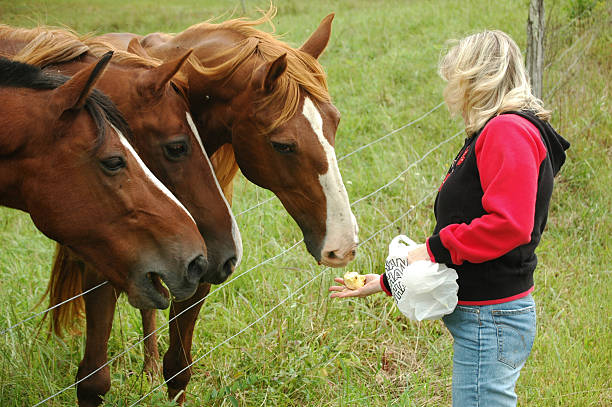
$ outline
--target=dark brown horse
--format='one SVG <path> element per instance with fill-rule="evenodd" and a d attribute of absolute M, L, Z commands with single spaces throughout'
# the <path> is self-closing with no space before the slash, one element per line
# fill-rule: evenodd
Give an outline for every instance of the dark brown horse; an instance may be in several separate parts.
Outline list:
<path fill-rule="evenodd" d="M 233 179 L 238 168 L 250 181 L 275 193 L 302 230 L 307 248 L 314 258 L 325 265 L 342 267 L 354 258 L 357 241 L 357 226 L 337 164 L 334 148 L 336 131 L 340 118 L 339 112 L 331 102 L 323 69 L 317 60 L 329 42 L 333 15 L 326 17 L 318 28 L 298 50 L 272 36 L 253 27 L 271 20 L 274 9 L 257 21 L 238 19 L 216 24 L 203 23 L 195 25 L 176 35 L 157 33 L 143 37 L 126 33 L 107 34 L 100 37 L 123 49 L 138 49 L 160 59 L 169 60 L 188 49 L 192 49 L 197 61 L 182 68 L 187 77 L 189 101 L 196 125 L 204 138 L 204 146 L 212 158 L 216 174 L 227 197 L 231 199 Z M 187 369 L 168 383 L 169 395 L 173 397 L 185 389 L 192 373 Z M 184 363 L 171 370 L 163 369 L 167 379 L 189 364 L 191 359 L 188 347 Z M 199 302 L 197 309 L 188 312 L 196 315 L 205 292 L 198 293 L 185 304 Z"/>
<path fill-rule="evenodd" d="M 68 80 L 63 76 L 43 74 L 37 67 L 0 58 L 0 201 L 2 205 L 28 212 L 37 228 L 50 238 L 69 246 L 74 252 L 106 273 L 104 277 L 117 287 L 127 292 L 130 303 L 138 307 L 154 307 L 168 302 L 167 295 L 158 291 L 151 282 L 151 274 L 160 275 L 174 296 L 184 299 L 192 295 L 205 269 L 199 266 L 205 261 L 206 248 L 191 216 L 172 194 L 147 169 L 126 139 L 130 134 L 129 127 L 109 99 L 93 89 L 110 58 L 110 53 L 98 62 L 87 67 Z"/>
<path fill-rule="evenodd" d="M 210 283 L 221 283 L 231 274 L 241 257 L 241 241 L 237 226 L 214 175 L 212 168 L 190 114 L 183 90 L 184 84 L 175 75 L 188 56 L 190 51 L 166 63 L 140 57 L 117 50 L 111 64 L 97 86 L 112 98 L 126 118 L 133 130 L 132 142 L 145 162 L 185 205 L 195 219 L 208 247 L 208 270 L 201 278 L 202 285 L 197 291 L 207 290 Z M 0 50 L 15 54 L 18 59 L 47 66 L 47 70 L 71 73 L 109 49 L 109 45 L 98 41 L 81 42 L 76 36 L 64 30 L 20 29 L 4 26 L 0 30 Z M 87 321 L 92 311 L 99 315 L 102 305 L 107 324 L 99 324 L 101 332 L 88 336 L 85 356 L 79 370 L 78 379 L 87 375 L 106 362 L 105 350 L 114 312 L 115 302 L 114 293 L 103 292 L 95 298 L 96 308 L 85 306 Z M 67 247 L 61 247 L 57 254 L 50 285 L 52 306 L 76 294 L 72 287 L 80 290 L 80 285 L 74 282 L 84 276 L 93 283 L 96 274 L 68 252 Z M 78 385 L 79 400 L 82 405 L 97 404 L 110 385 L 109 373 L 107 369 L 98 372 Z M 73 308 L 63 307 L 54 309 L 54 327 L 57 333 L 81 311 L 81 302 L 74 301 L 69 303 Z M 171 333 L 184 341 L 188 339 L 190 346 L 195 320 L 186 315 L 171 322 Z M 153 365 L 159 359 L 156 338 L 146 340 L 145 367 L 148 371 L 155 370 Z M 172 359 L 183 355 L 183 342 L 175 339 L 171 341 L 166 364 L 172 364 Z M 146 332 L 153 330 L 154 313 L 150 310 L 141 310 Z"/>

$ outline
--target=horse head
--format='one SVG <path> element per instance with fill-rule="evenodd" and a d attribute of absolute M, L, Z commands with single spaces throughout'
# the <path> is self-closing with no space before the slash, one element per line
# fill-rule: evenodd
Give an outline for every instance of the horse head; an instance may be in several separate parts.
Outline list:
<path fill-rule="evenodd" d="M 254 183 L 275 193 L 302 230 L 307 248 L 314 258 L 325 265 L 342 267 L 354 258 L 357 244 L 357 226 L 339 170 L 334 149 L 336 132 L 340 118 L 339 112 L 331 101 L 325 80 L 325 75 L 317 60 L 327 45 L 330 36 L 333 14 L 325 19 L 300 49 L 293 49 L 265 32 L 249 35 L 237 34 L 226 21 L 215 30 L 205 31 L 205 25 L 196 26 L 149 50 L 159 54 L 175 52 L 179 46 L 190 46 L 205 68 L 187 67 L 191 105 L 198 125 L 205 137 L 211 153 L 225 143 L 231 142 L 236 161 L 245 177 Z M 239 21 L 230 24 L 244 24 Z"/>
<path fill-rule="evenodd" d="M 1 172 L 0 195 L 3 204 L 28 212 L 37 228 L 49 237 L 69 247 L 82 258 L 104 272 L 104 276 L 116 287 L 126 291 L 131 305 L 142 308 L 164 308 L 168 306 L 170 293 L 178 299 L 185 299 L 193 295 L 206 268 L 206 247 L 190 215 L 175 197 L 151 174 L 127 141 L 130 131 L 125 121 L 108 98 L 94 89 L 111 58 L 108 54 L 99 61 L 78 72 L 69 80 L 62 76 L 44 75 L 37 68 L 24 64 L 16 65 L 21 83 L 8 84 L 13 88 L 20 87 L 17 91 L 3 86 L 0 140 L 10 139 L 18 147 L 0 161 Z M 1 81 L 7 81 L 11 74 L 4 71 Z M 17 63 L 3 61 L 4 65 Z"/>

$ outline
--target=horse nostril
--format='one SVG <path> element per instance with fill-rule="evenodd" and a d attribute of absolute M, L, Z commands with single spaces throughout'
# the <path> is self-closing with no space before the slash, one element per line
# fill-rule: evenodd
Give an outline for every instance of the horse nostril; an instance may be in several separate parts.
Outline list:
<path fill-rule="evenodd" d="M 233 256 L 230 258 L 224 263 L 223 268 L 223 269 L 227 275 L 230 275 L 234 270 L 234 268 L 237 262 L 237 260 L 236 256 Z"/>
<path fill-rule="evenodd" d="M 333 259 L 337 258 L 335 251 L 329 251 L 324 254 L 324 258 L 325 257 L 329 259 Z"/>
<path fill-rule="evenodd" d="M 188 280 L 193 281 L 199 281 L 202 276 L 203 276 L 207 269 L 208 263 L 204 256 L 200 255 L 193 260 L 189 263 L 187 270 L 187 276 Z"/>

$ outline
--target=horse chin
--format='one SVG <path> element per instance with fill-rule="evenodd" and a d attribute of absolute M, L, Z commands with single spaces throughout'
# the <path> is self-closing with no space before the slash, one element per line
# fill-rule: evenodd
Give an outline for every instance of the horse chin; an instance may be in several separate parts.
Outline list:
<path fill-rule="evenodd" d="M 162 282 L 162 277 L 158 274 L 149 272 L 149 273 L 144 274 L 135 282 L 130 286 L 127 292 L 128 296 L 128 302 L 133 306 L 140 309 L 164 309 L 168 307 L 170 303 L 170 292 Z"/>
<path fill-rule="evenodd" d="M 207 273 L 201 278 L 200 283 L 207 283 L 216 285 L 224 282 L 232 275 L 233 269 L 229 272 L 225 271 L 220 272 L 216 270 L 211 271 Z"/>
<path fill-rule="evenodd" d="M 320 265 L 321 264 L 328 267 L 336 268 L 340 268 L 345 266 L 351 261 L 354 259 L 354 256 L 349 256 L 351 257 L 347 257 L 340 259 L 325 259 L 320 261 Z"/>
<path fill-rule="evenodd" d="M 348 248 L 341 251 L 336 250 L 332 252 L 326 252 L 325 246 L 323 243 L 323 239 L 316 239 L 312 234 L 304 233 L 304 241 L 308 251 L 313 257 L 319 265 L 323 265 L 327 267 L 338 268 L 344 267 L 350 262 L 354 260 L 356 253 L 357 243 L 353 244 Z"/>
<path fill-rule="evenodd" d="M 223 256 L 224 261 L 218 261 L 211 255 L 209 255 L 209 260 L 208 267 L 200 279 L 200 284 L 204 283 L 215 284 L 215 285 L 223 283 L 231 276 L 238 264 L 238 260 L 232 251 L 229 256 Z"/>

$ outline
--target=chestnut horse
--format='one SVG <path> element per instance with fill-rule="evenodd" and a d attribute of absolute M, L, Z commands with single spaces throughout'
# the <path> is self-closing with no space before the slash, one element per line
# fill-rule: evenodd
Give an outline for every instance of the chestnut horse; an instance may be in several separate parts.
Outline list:
<path fill-rule="evenodd" d="M 112 98 L 126 118 L 133 130 L 132 144 L 137 148 L 145 162 L 186 206 L 195 220 L 208 248 L 208 269 L 201 279 L 202 286 L 198 290 L 207 289 L 206 283 L 221 283 L 230 275 L 240 260 L 242 249 L 240 235 L 235 221 L 213 173 L 212 168 L 190 114 L 182 88 L 182 81 L 174 76 L 188 56 L 189 52 L 163 64 L 158 61 L 143 58 L 121 51 L 115 51 L 113 61 L 97 86 Z M 14 53 L 19 60 L 37 63 L 46 66 L 48 70 L 71 73 L 109 49 L 109 45 L 98 41 L 81 42 L 76 36 L 64 30 L 22 29 L 0 26 L 0 49 L 5 53 Z M 67 247 L 60 247 L 57 254 L 50 284 L 52 306 L 76 294 L 70 287 L 81 288 L 75 281 L 84 275 L 92 281 L 97 274 L 67 252 Z M 107 324 L 99 324 L 102 332 L 87 337 L 86 353 L 79 369 L 78 379 L 84 377 L 106 362 L 106 353 L 99 350 L 106 347 L 111 325 L 115 306 L 115 295 L 104 298 L 101 293 L 96 308 L 84 307 L 88 321 L 92 311 L 100 315 L 100 307 L 103 303 Z M 77 386 L 80 404 L 99 404 L 100 398 L 110 387 L 109 369 L 97 372 Z M 167 364 L 182 356 L 185 341 L 189 340 L 190 347 L 195 320 L 185 316 L 172 321 L 171 328 L 174 337 L 166 355 Z M 53 325 L 59 335 L 63 326 L 81 312 L 82 304 L 72 300 L 71 307 L 54 308 Z M 149 338 L 145 344 L 145 370 L 156 370 L 153 365 L 159 360 L 156 338 Z M 147 324 L 155 317 L 151 310 L 141 310 L 145 331 L 151 331 Z M 88 354 L 87 349 L 97 349 L 93 354 Z M 158 280 L 154 282 L 163 290 Z"/>
<path fill-rule="evenodd" d="M 174 296 L 184 299 L 192 295 L 206 270 L 200 265 L 206 262 L 206 247 L 192 218 L 182 205 L 147 169 L 125 138 L 131 136 L 127 124 L 110 100 L 93 88 L 111 58 L 110 52 L 98 62 L 86 67 L 69 80 L 64 76 L 44 74 L 37 67 L 0 58 L 0 201 L 2 205 L 28 212 L 37 228 L 48 237 L 64 244 L 88 262 L 105 271 L 105 276 L 113 285 L 127 292 L 130 303 L 138 307 L 150 307 L 164 300 L 150 282 L 150 274 L 155 273 L 162 278 Z M 98 290 L 111 289 L 108 284 Z"/>
<path fill-rule="evenodd" d="M 331 102 L 323 69 L 317 60 L 326 47 L 330 37 L 333 15 L 326 17 L 312 35 L 299 49 L 294 49 L 274 36 L 253 27 L 272 20 L 274 8 L 256 22 L 238 19 L 216 24 L 203 23 L 195 25 L 176 35 L 157 33 L 143 37 L 128 33 L 105 34 L 99 37 L 111 42 L 120 48 L 143 52 L 164 60 L 174 58 L 186 49 L 192 49 L 197 61 L 193 64 L 186 64 L 183 70 L 187 77 L 189 101 L 197 128 L 204 137 L 205 150 L 211 155 L 216 174 L 227 197 L 231 199 L 233 179 L 238 169 L 252 182 L 275 193 L 302 230 L 307 249 L 318 262 L 335 267 L 342 267 L 354 258 L 357 241 L 357 226 L 337 164 L 334 148 L 336 131 L 340 118 L 339 112 Z M 168 382 L 169 397 L 173 397 L 185 389 L 191 375 L 189 368 Z M 164 366 L 164 375 L 167 379 L 190 364 L 191 356 L 188 348 L 183 365 L 171 371 Z M 199 292 L 186 303 L 198 303 L 197 313 L 204 293 Z"/>

